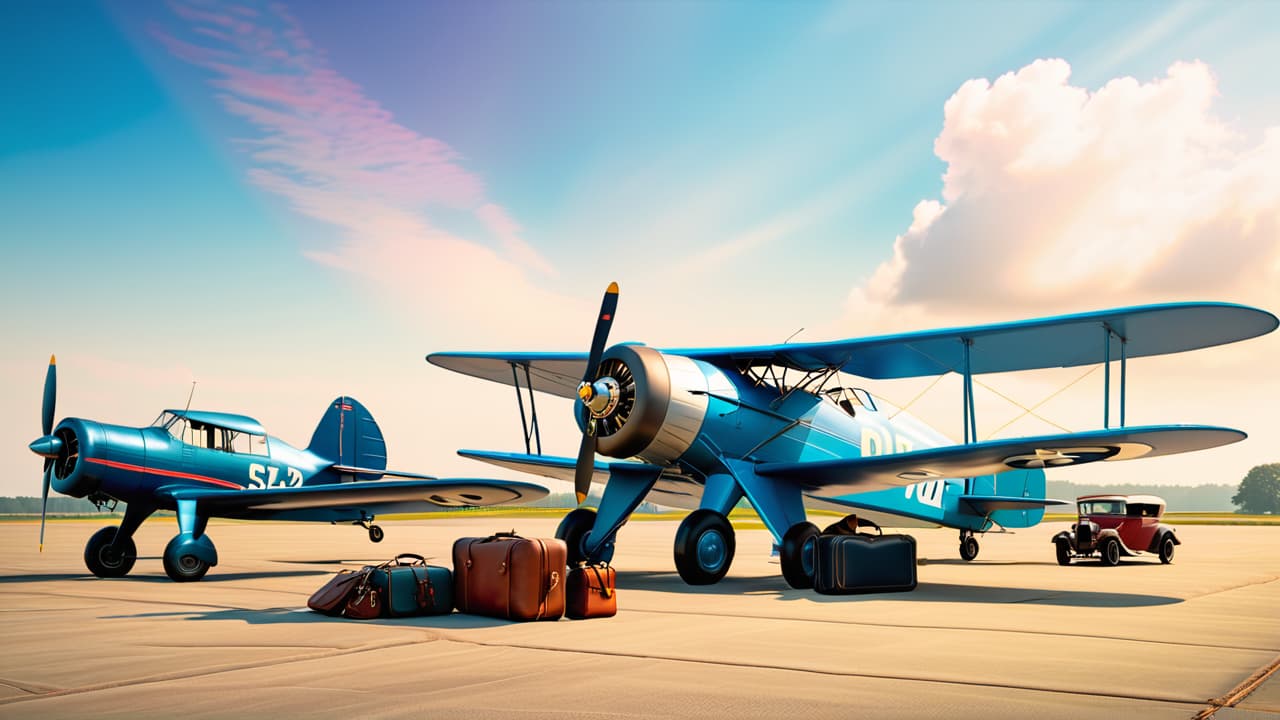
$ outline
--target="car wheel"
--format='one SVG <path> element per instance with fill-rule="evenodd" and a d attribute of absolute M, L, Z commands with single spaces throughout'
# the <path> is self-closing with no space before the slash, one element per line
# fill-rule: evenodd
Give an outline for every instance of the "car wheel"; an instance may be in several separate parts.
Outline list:
<path fill-rule="evenodd" d="M 1176 544 L 1171 534 L 1167 533 L 1162 539 L 1159 546 L 1159 558 L 1162 564 L 1170 564 L 1174 555 Z"/>
<path fill-rule="evenodd" d="M 1100 548 L 1101 561 L 1104 566 L 1115 566 L 1119 564 L 1120 558 L 1120 543 L 1115 537 L 1109 537 L 1104 540 Z"/>
<path fill-rule="evenodd" d="M 1063 566 L 1071 564 L 1071 549 L 1068 541 L 1064 539 L 1060 539 L 1055 542 L 1056 550 L 1056 557 L 1058 564 Z"/>

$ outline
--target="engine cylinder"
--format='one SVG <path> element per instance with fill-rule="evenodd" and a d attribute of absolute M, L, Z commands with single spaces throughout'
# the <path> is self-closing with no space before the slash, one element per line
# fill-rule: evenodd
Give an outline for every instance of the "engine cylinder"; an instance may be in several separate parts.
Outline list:
<path fill-rule="evenodd" d="M 708 405 L 706 377 L 693 360 L 682 356 L 666 355 L 654 349 L 636 345 L 619 345 L 611 348 L 604 354 L 600 366 L 602 375 L 618 374 L 623 398 L 611 414 L 614 418 L 597 433 L 597 448 L 600 453 L 615 458 L 639 457 L 647 462 L 664 465 L 676 460 L 688 450 L 701 429 Z"/>

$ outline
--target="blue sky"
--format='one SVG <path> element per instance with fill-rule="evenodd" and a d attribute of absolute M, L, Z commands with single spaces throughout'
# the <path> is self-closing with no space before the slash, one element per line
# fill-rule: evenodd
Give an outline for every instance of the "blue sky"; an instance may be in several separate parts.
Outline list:
<path fill-rule="evenodd" d="M 57 351 L 64 384 L 59 411 L 142 424 L 198 381 L 197 404 L 256 415 L 283 438 L 303 442 L 329 396 L 356 393 L 384 423 L 395 465 L 434 472 L 480 472 L 451 456 L 458 446 L 514 447 L 519 427 L 506 394 L 427 367 L 421 355 L 440 349 L 573 349 L 584 343 L 597 295 L 614 278 L 624 287 L 617 335 L 663 345 L 776 343 L 803 326 L 805 341 L 1174 299 L 1237 300 L 1276 309 L 1280 256 L 1273 233 L 1280 182 L 1272 168 L 1280 110 L 1273 69 L 1280 66 L 1280 5 L 1273 3 L 493 3 L 117 3 L 12 1 L 1 7 L 7 38 L 0 46 L 0 241 L 4 256 L 4 384 L 17 410 L 0 424 L 0 457 L 33 472 L 0 479 L 0 494 L 35 493 L 39 464 L 24 448 L 35 432 L 42 364 Z M 1257 425 L 1275 381 L 1222 382 L 1224 371 L 1248 378 L 1277 347 L 1266 340 L 1215 356 L 1151 368 L 1206 390 L 1203 407 L 1168 403 L 1151 383 L 1151 418 Z M 1252 463 L 1275 460 L 1276 434 L 1189 469 L 1156 473 L 1171 481 L 1236 480 Z M 1062 378 L 1010 382 L 1032 398 Z"/>

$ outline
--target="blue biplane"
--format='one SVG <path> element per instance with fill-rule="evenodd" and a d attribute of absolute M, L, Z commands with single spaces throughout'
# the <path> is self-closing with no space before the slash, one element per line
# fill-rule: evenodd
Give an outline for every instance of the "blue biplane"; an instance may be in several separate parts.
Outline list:
<path fill-rule="evenodd" d="M 822 532 L 849 532 L 848 518 L 822 531 L 806 520 L 806 508 L 835 509 L 856 514 L 886 513 L 959 530 L 961 558 L 972 561 L 979 552 L 975 533 L 1037 525 L 1048 505 L 1044 469 L 1094 462 L 1154 457 L 1215 447 L 1245 439 L 1245 432 L 1221 427 L 1187 425 L 1125 426 L 1127 359 L 1198 349 L 1256 337 L 1278 327 L 1275 315 L 1242 305 L 1198 302 L 1142 306 L 998 324 L 825 342 L 704 349 L 656 349 L 639 344 L 606 345 L 618 298 L 616 282 L 606 293 L 589 353 L 434 353 L 428 362 L 459 373 L 515 386 L 525 432 L 525 454 L 462 450 L 461 455 L 525 472 L 574 482 L 580 506 L 592 482 L 607 483 L 597 510 L 581 506 L 566 515 L 556 534 L 569 543 L 571 560 L 611 558 L 616 532 L 642 500 L 692 510 L 675 533 L 674 560 L 680 575 L 689 585 L 719 582 L 732 562 L 736 542 L 727 514 L 744 496 L 760 516 L 779 548 L 782 573 L 792 587 L 812 585 L 812 542 Z M 972 376 L 986 373 L 1105 364 L 1103 428 L 1084 432 L 978 441 Z M 845 376 L 876 380 L 940 375 L 953 372 L 963 377 L 963 442 L 958 444 L 866 391 Z M 573 399 L 583 437 L 577 459 L 541 455 L 534 390 Z M 1119 426 L 1111 427 L 1111 368 L 1119 362 Z M 597 453 L 620 461 L 596 462 Z"/>
<path fill-rule="evenodd" d="M 86 566 L 98 577 L 122 577 L 132 569 L 138 554 L 132 536 L 142 522 L 158 509 L 176 511 L 180 531 L 167 545 L 162 558 L 166 574 L 175 581 L 198 581 L 218 560 L 216 549 L 205 531 L 209 517 L 350 523 L 365 526 L 373 543 L 383 540 L 383 530 L 373 523 L 375 513 L 401 513 L 527 502 L 546 496 L 546 488 L 531 483 L 481 479 L 448 479 L 386 470 L 386 446 L 380 429 L 368 410 L 352 397 L 338 397 L 326 410 L 306 449 L 299 449 L 268 435 L 258 421 L 242 415 L 191 410 L 164 410 L 150 427 L 135 428 L 70 417 L 53 426 L 56 393 L 56 363 L 52 357 L 46 375 L 42 414 L 43 435 L 28 446 L 44 459 L 43 501 L 46 506 L 50 487 L 64 495 L 87 498 L 100 508 L 125 502 L 125 514 L 119 527 L 104 527 L 92 536 L 85 547 Z M 40 543 L 43 548 L 45 518 L 42 506 Z M 385 475 L 405 479 L 374 482 Z"/>

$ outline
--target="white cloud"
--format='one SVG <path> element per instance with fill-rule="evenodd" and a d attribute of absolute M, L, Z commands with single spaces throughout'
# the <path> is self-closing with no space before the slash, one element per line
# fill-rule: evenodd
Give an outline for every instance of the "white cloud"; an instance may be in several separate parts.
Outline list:
<path fill-rule="evenodd" d="M 1092 92 L 1069 84 L 1070 68 L 1064 60 L 1039 60 L 992 83 L 984 79 L 968 80 L 946 103 L 944 127 L 934 146 L 946 166 L 941 203 L 927 199 L 918 206 L 911 226 L 895 242 L 893 257 L 880 266 L 866 289 L 855 291 L 854 300 L 892 308 L 915 305 L 964 311 L 988 311 L 1013 305 L 1036 310 L 1067 304 L 1097 306 L 1162 299 L 1228 296 L 1258 302 L 1275 299 L 1280 255 L 1280 128 L 1270 130 L 1258 144 L 1238 136 L 1211 111 L 1217 84 L 1208 67 L 1200 63 L 1175 63 L 1164 78 L 1145 83 L 1121 77 Z"/>

